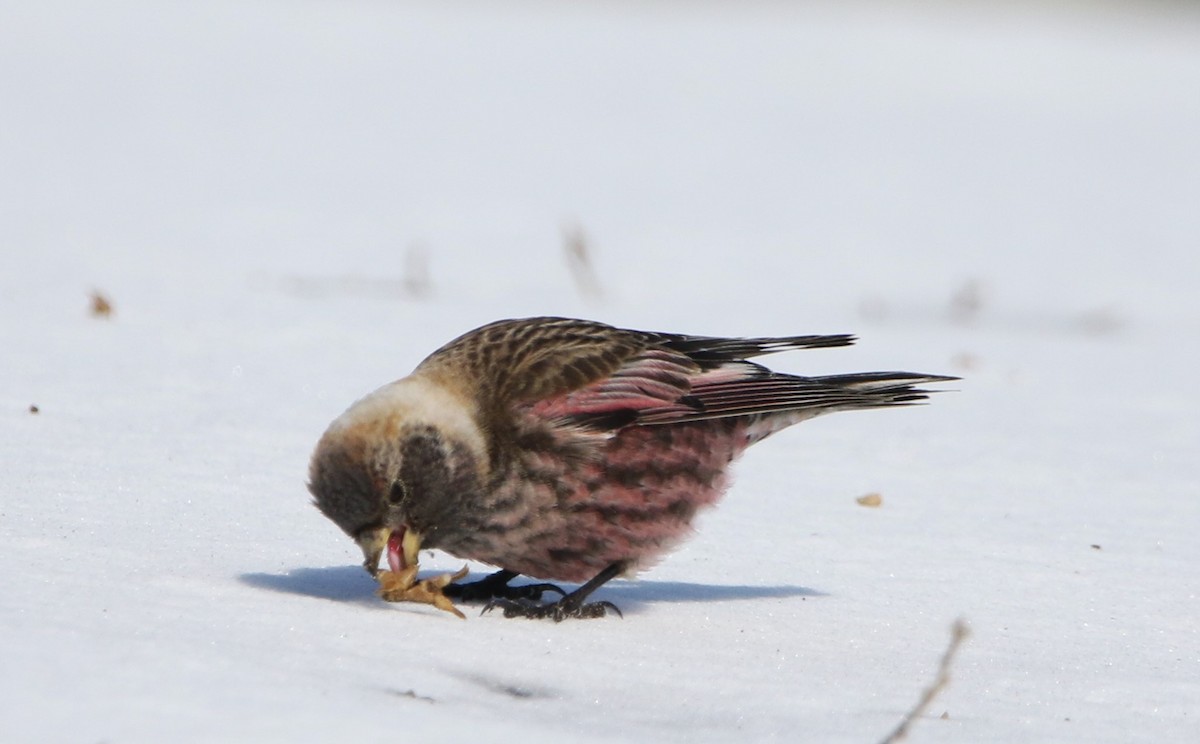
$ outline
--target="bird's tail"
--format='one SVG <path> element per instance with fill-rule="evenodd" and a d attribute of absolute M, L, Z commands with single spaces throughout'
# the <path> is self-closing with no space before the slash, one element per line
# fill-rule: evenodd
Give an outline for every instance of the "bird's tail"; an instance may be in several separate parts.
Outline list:
<path fill-rule="evenodd" d="M 869 408 L 900 405 L 909 405 L 926 400 L 930 394 L 944 391 L 921 389 L 919 385 L 953 381 L 961 379 L 954 376 L 888 371 L 844 374 L 813 377 L 809 379 L 829 388 L 844 391 L 850 395 L 838 401 L 839 407 L 854 408 Z"/>
<path fill-rule="evenodd" d="M 925 384 L 953 381 L 958 377 L 893 371 L 844 374 L 803 378 L 787 376 L 778 376 L 797 390 L 784 398 L 786 404 L 762 406 L 748 417 L 747 444 L 756 442 L 792 425 L 811 418 L 836 411 L 857 410 L 919 404 L 938 390 L 927 390 L 918 386 Z"/>

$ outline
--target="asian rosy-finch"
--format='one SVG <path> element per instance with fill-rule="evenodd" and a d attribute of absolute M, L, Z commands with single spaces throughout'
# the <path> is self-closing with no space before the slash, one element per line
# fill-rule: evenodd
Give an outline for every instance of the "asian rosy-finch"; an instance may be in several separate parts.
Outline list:
<path fill-rule="evenodd" d="M 455 612 L 447 597 L 495 600 L 510 617 L 599 617 L 614 606 L 606 602 L 584 604 L 589 595 L 607 580 L 648 566 L 688 535 L 697 510 L 715 503 L 727 488 L 727 467 L 750 445 L 792 424 L 832 411 L 906 405 L 927 398 L 917 385 L 956 378 L 903 372 L 878 372 L 812 377 L 776 373 L 748 358 L 789 349 L 846 346 L 855 340 L 850 335 L 815 335 L 774 338 L 723 338 L 628 330 L 583 320 L 544 317 L 494 322 L 461 336 L 434 352 L 410 375 L 363 397 L 332 423 L 319 442 L 311 462 L 309 487 L 318 508 L 361 546 L 367 571 L 380 576 L 385 598 L 428 602 Z M 501 571 L 473 584 L 452 584 L 447 576 L 416 582 L 417 555 L 423 547 L 498 566 Z M 520 574 L 541 579 L 586 582 L 569 594 L 550 584 L 508 586 Z M 547 589 L 565 594 L 555 602 L 539 603 Z M 379 574 L 378 565 L 385 555 L 390 571 Z"/>

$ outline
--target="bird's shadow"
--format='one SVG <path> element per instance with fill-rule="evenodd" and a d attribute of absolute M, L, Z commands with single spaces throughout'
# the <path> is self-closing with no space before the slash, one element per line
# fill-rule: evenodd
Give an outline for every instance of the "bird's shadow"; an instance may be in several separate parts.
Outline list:
<path fill-rule="evenodd" d="M 241 582 L 256 588 L 338 602 L 353 603 L 377 604 L 376 590 L 379 586 L 359 565 L 346 565 L 323 567 L 303 567 L 276 574 L 260 572 L 244 573 L 238 577 Z"/>
<path fill-rule="evenodd" d="M 624 611 L 645 603 L 670 602 L 716 602 L 776 598 L 826 596 L 821 590 L 791 585 L 766 585 L 716 584 L 647 580 L 617 580 L 606 585 L 593 596 L 617 602 Z M 239 581 L 256 588 L 338 602 L 384 606 L 376 597 L 377 583 L 359 567 L 361 566 L 301 567 L 279 574 L 257 572 L 240 574 Z M 483 578 L 488 574 L 472 572 L 464 581 L 473 581 Z M 570 591 L 574 586 L 566 585 L 564 589 Z"/>

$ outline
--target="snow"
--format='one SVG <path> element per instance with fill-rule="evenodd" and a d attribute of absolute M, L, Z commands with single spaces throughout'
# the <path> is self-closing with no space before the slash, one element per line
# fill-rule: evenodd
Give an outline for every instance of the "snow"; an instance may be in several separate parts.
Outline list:
<path fill-rule="evenodd" d="M 346 2 L 49 2 L 0 4 L 0 295 L 0 446 L 5 455 L 0 500 L 0 740 L 18 742 L 462 740 L 877 741 L 891 731 L 933 678 L 955 617 L 972 626 L 945 689 L 910 734 L 911 742 L 1200 741 L 1200 417 L 1195 340 L 1200 329 L 1200 16 L 1189 4 L 709 3 L 466 4 Z M 803 424 L 753 448 L 736 467 L 734 488 L 687 544 L 637 581 L 618 581 L 600 590 L 626 617 L 557 625 L 378 602 L 355 546 L 308 504 L 307 457 L 324 427 L 358 397 L 401 375 L 450 337 L 493 319 L 543 313 L 588 317 L 645 329 L 744 335 L 857 332 L 858 346 L 777 355 L 774 367 L 809 374 L 897 368 L 966 378 L 926 407 L 836 415 Z M 602 295 L 591 299 L 574 284 L 562 246 L 569 231 L 582 229 Z M 87 292 L 111 299 L 112 317 L 91 317 Z M 435 553 L 426 570 L 453 571 L 461 562 Z M 879 509 L 854 501 L 878 491 Z"/>

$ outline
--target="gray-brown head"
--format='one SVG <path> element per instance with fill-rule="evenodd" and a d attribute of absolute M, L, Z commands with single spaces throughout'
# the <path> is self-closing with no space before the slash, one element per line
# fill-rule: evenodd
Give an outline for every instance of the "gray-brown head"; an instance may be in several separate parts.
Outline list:
<path fill-rule="evenodd" d="M 478 489 L 486 462 L 486 446 L 468 400 L 425 377 L 415 375 L 382 387 L 354 404 L 330 425 L 318 444 L 311 460 L 308 486 L 317 507 L 362 548 L 365 568 L 374 575 L 386 548 L 393 571 L 414 563 L 423 540 L 435 546 L 442 531 L 452 526 L 445 517 L 465 490 Z"/>

